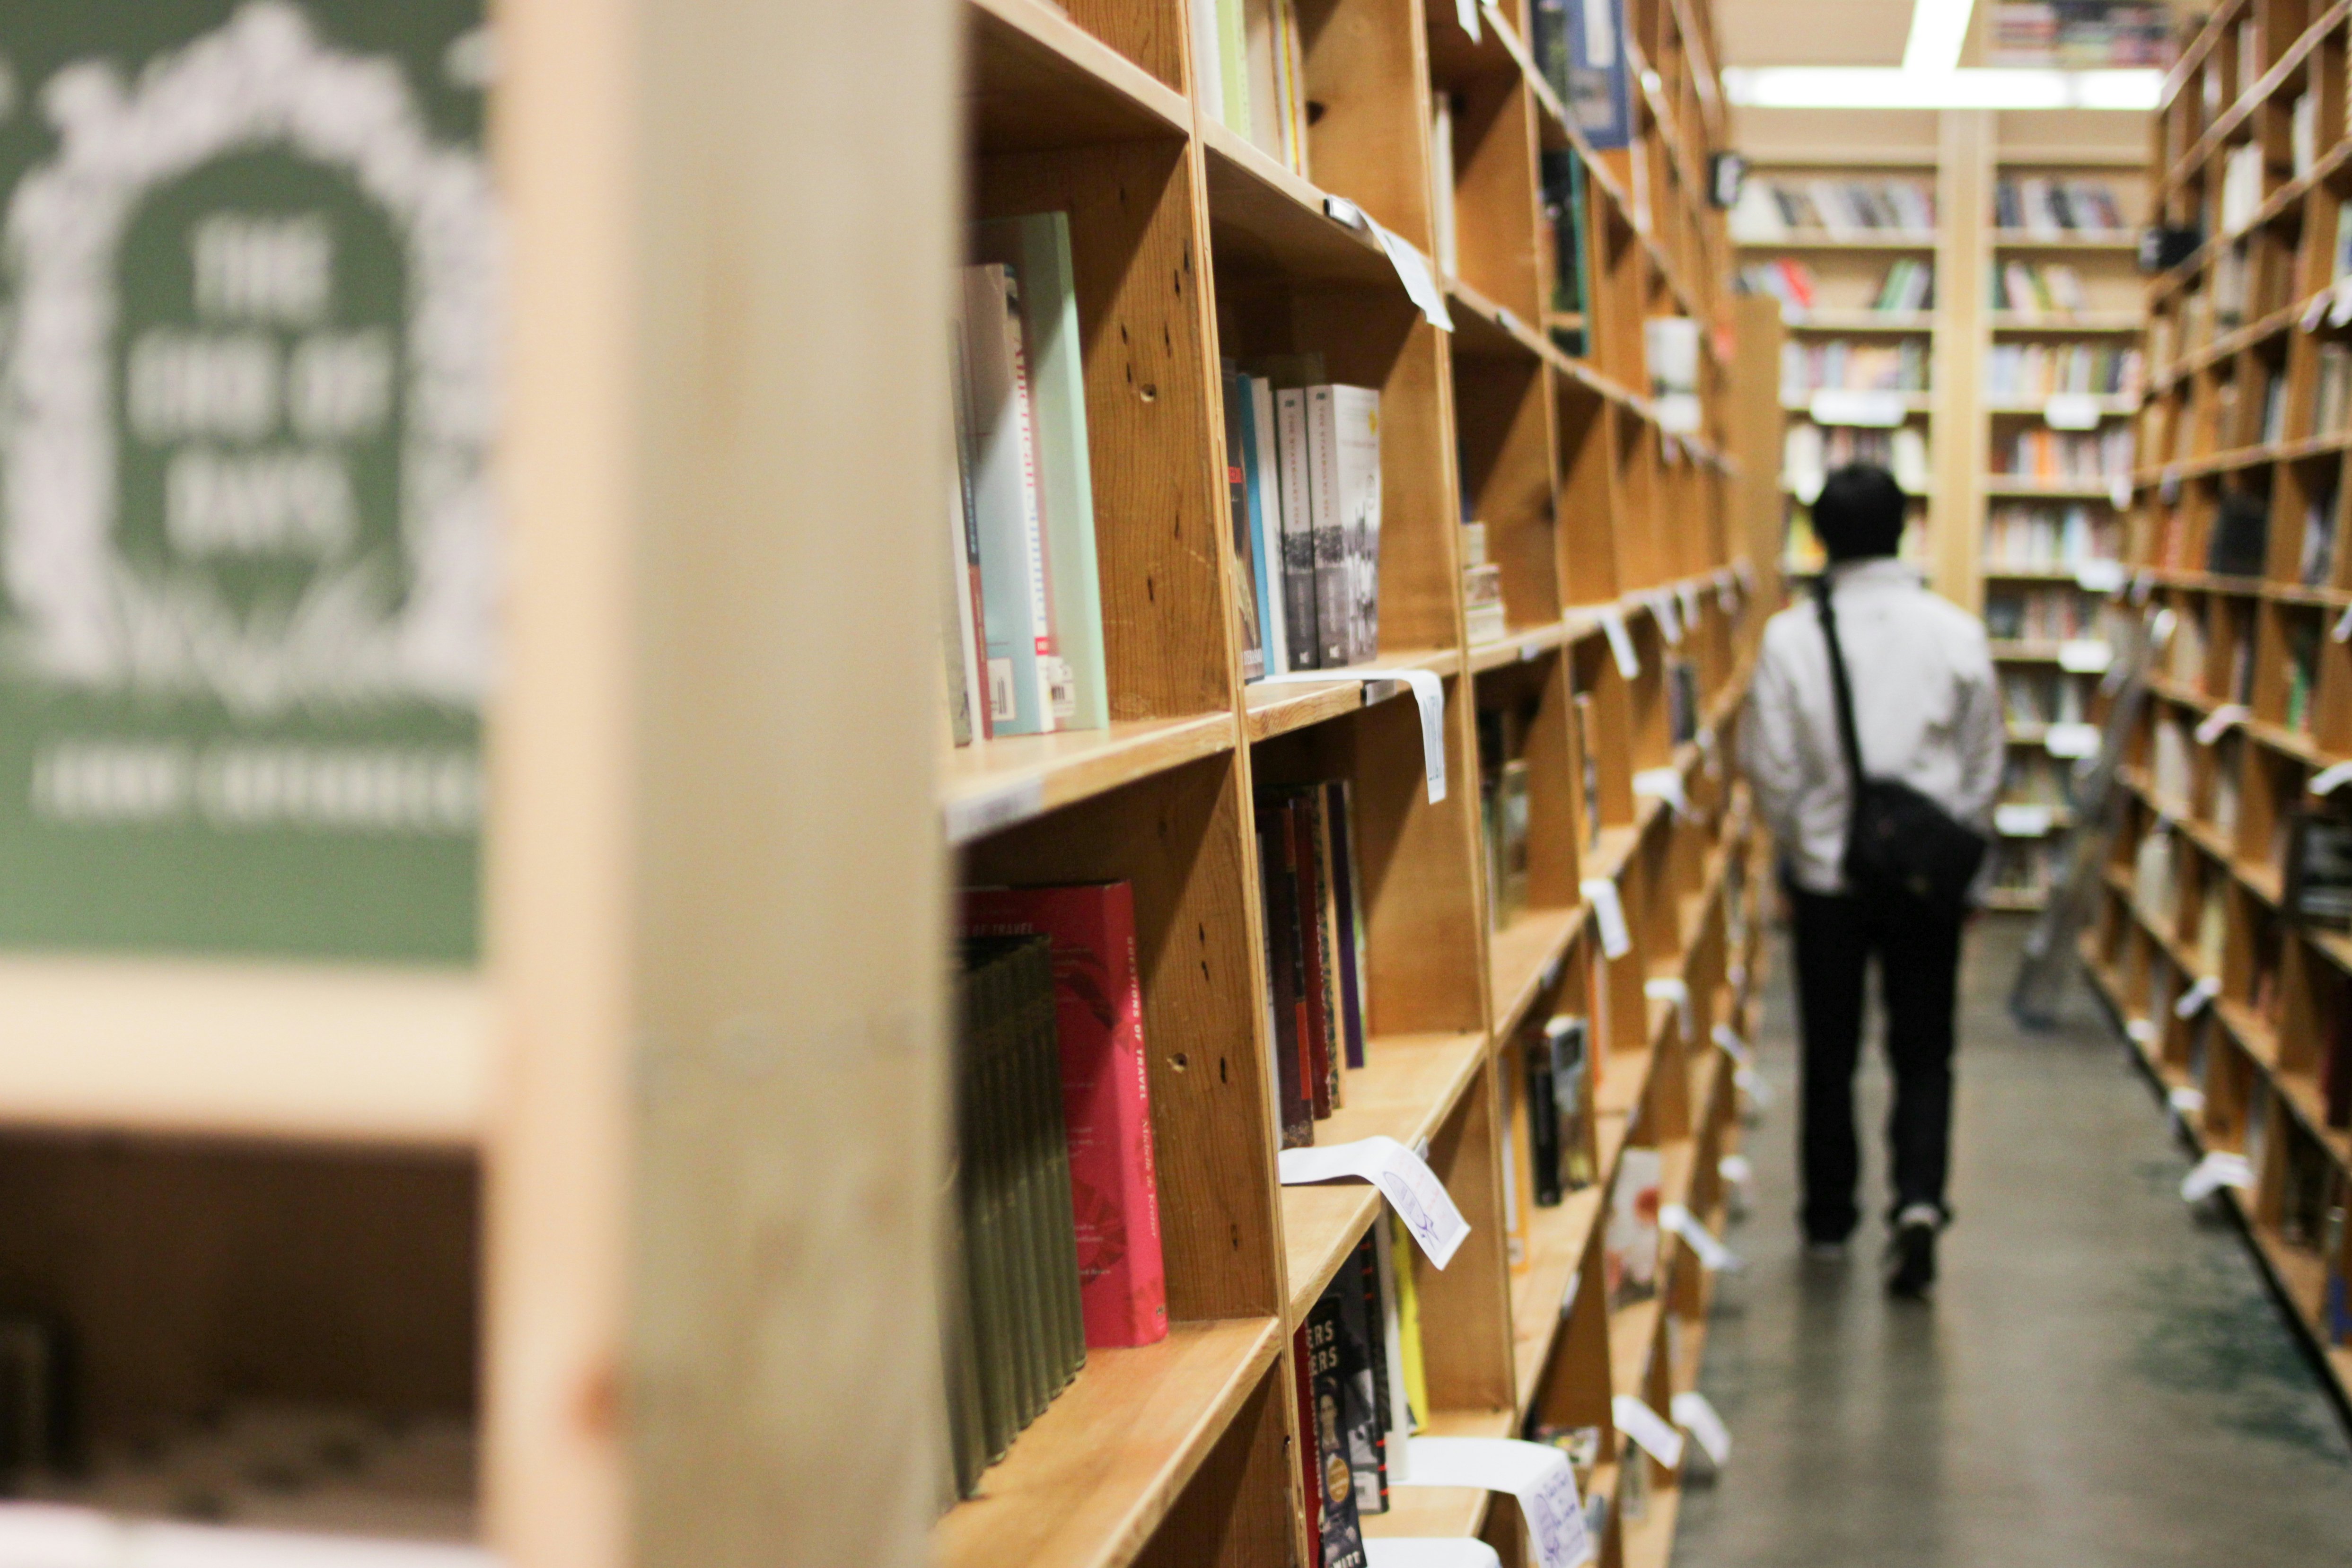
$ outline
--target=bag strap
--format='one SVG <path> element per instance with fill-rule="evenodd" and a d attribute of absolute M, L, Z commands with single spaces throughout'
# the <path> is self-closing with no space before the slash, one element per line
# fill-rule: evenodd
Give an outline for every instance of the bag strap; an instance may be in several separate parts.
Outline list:
<path fill-rule="evenodd" d="M 1850 770 L 1853 793 L 1858 800 L 1865 779 L 1847 669 L 1836 627 L 1832 601 L 1830 576 L 1826 570 L 1815 580 L 1813 588 L 1820 621 L 1826 641 L 1842 748 Z"/>

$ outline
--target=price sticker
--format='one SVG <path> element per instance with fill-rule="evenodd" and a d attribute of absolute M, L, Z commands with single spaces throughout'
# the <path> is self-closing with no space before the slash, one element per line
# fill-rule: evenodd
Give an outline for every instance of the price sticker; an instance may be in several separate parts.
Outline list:
<path fill-rule="evenodd" d="M 2202 747 L 2210 747 L 2230 729 L 2249 717 L 2249 710 L 2242 705 L 2231 703 L 2220 706 L 2203 718 L 2193 731 L 2195 739 Z"/>
<path fill-rule="evenodd" d="M 1580 883 L 1580 892 L 1592 908 L 1598 924 L 1602 951 L 1612 961 L 1625 956 L 1632 947 L 1629 930 L 1617 888 L 1613 881 L 1607 878 L 1591 878 Z"/>
<path fill-rule="evenodd" d="M 1630 681 L 1639 676 L 1641 669 L 1640 662 L 1622 616 L 1614 605 L 1601 607 L 1597 613 L 1621 677 Z"/>

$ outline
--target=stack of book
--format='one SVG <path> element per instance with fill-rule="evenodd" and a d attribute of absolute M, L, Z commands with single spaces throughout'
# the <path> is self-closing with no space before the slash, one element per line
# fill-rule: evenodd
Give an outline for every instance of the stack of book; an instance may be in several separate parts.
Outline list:
<path fill-rule="evenodd" d="M 1377 657 L 1381 501 L 1379 392 L 1319 382 L 1319 365 L 1309 357 L 1255 374 L 1226 365 L 1223 387 L 1236 611 L 1242 628 L 1244 679 L 1365 663 Z"/>
<path fill-rule="evenodd" d="M 1308 128 L 1311 120 L 1298 22 L 1294 0 L 1187 0 L 1197 99 L 1206 112 L 1302 176 L 1309 176 Z"/>
<path fill-rule="evenodd" d="M 949 507 L 949 603 L 944 607 L 948 722 L 953 741 L 1108 727 L 1108 715 L 1082 361 L 1066 214 L 1051 213 L 983 223 L 972 231 L 975 263 L 961 269 L 954 337 L 958 484 Z"/>
<path fill-rule="evenodd" d="M 1987 594 L 1983 614 L 1988 635 L 1998 640 L 2053 641 L 2086 637 L 2092 633 L 2096 617 L 2096 598 L 2070 588 L 2041 588 L 2026 590 L 1996 590 Z"/>
<path fill-rule="evenodd" d="M 2148 0 L 1999 0 L 1994 7 L 1988 63 L 1996 67 L 2053 68 L 2071 70 L 2141 68 L 2168 68 L 2176 56 L 2168 5 Z"/>
<path fill-rule="evenodd" d="M 1483 706 L 1477 711 L 1477 737 L 1481 768 L 1481 811 L 1491 928 L 1506 928 L 1526 907 L 1529 875 L 1530 769 L 1521 753 L 1528 714 L 1518 708 Z"/>
<path fill-rule="evenodd" d="M 1779 299 L 1786 311 L 1808 311 L 1815 307 L 1818 287 L 1812 269 L 1801 261 L 1784 258 L 1772 261 L 1751 263 L 1741 268 L 1740 282 L 1744 292 L 1751 295 L 1769 296 Z"/>
<path fill-rule="evenodd" d="M 1929 355 L 1925 339 L 1907 339 L 1897 344 L 1856 343 L 1840 340 L 1813 342 L 1785 341 L 1782 346 L 1781 388 L 1784 399 L 1799 399 L 1817 389 L 1924 392 L 1928 388 Z"/>
<path fill-rule="evenodd" d="M 1089 1346 L 1130 1347 L 1164 1339 L 1168 1323 L 1132 888 L 1113 884 L 970 890 L 963 895 L 957 1010 L 955 1133 L 943 1323 L 950 1433 L 959 1495 L 971 1496 L 982 1473 L 1077 1375 Z"/>
<path fill-rule="evenodd" d="M 2092 344 L 2054 345 L 2036 344 L 1996 344 L 1988 352 L 1983 390 L 1990 398 L 2004 401 L 2042 400 L 2059 392 L 2136 397 L 2140 389 L 2141 360 L 2139 350 Z"/>
<path fill-rule="evenodd" d="M 1988 570 L 2032 571 L 2078 569 L 2088 562 L 2120 560 L 2121 531 L 2119 521 L 2105 512 L 2095 517 L 2092 508 L 2078 504 L 2061 507 L 2030 504 L 2002 504 L 1992 508 L 1988 518 L 1985 551 Z"/>
<path fill-rule="evenodd" d="M 2079 274 L 2070 265 L 2009 260 L 1992 272 L 1993 309 L 2011 312 L 2030 320 L 2069 316 L 2088 309 L 2088 298 Z"/>
<path fill-rule="evenodd" d="M 1801 182 L 1751 179 L 1745 184 L 1728 220 L 1733 238 L 1746 244 L 1814 235 L 1831 238 L 1898 237 L 1931 240 L 1936 225 L 1933 182 L 1913 178 L 1823 178 Z"/>
<path fill-rule="evenodd" d="M 1991 453 L 1994 475 L 2048 484 L 2110 483 L 2129 478 L 2132 456 L 2132 434 L 2127 426 L 2117 425 L 2096 433 L 2057 432 L 2043 428 L 2017 431 L 2009 441 L 1994 443 Z"/>
<path fill-rule="evenodd" d="M 1406 1479 L 1409 1436 L 1429 1412 L 1411 1243 L 1383 1212 L 1359 1241 L 1295 1333 L 1293 1351 L 1301 1441 L 1298 1460 L 1309 1533 L 1310 1568 L 1363 1568 L 1366 1557 L 1360 1518 L 1389 1511 L 1391 1486 Z"/>
<path fill-rule="evenodd" d="M 2055 238 L 2080 234 L 2115 234 L 2128 225 L 2111 188 L 2103 182 L 2076 178 L 2003 177 L 1996 183 L 1994 224 L 2000 229 L 2021 230 L 2038 238 Z"/>
<path fill-rule="evenodd" d="M 1365 1066 L 1368 1011 L 1365 924 L 1349 787 L 1344 779 L 1259 790 L 1255 809 L 1275 1046 L 1270 1073 L 1284 1148 L 1311 1146 L 1314 1123 L 1328 1118 L 1343 1099 L 1344 1069 Z"/>

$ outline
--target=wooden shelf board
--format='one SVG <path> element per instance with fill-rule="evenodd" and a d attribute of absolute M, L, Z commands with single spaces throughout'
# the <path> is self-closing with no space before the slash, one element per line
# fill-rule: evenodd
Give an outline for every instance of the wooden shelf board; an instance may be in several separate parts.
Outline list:
<path fill-rule="evenodd" d="M 2036 400 L 1989 401 L 1983 405 L 1985 413 L 2005 417 L 2044 417 L 2051 399 L 2046 397 Z M 2101 416 L 2107 418 L 2127 417 L 2137 412 L 2139 405 L 2137 396 L 2119 394 L 2070 394 L 2064 396 L 2089 395 Z"/>
<path fill-rule="evenodd" d="M 1528 359 L 1566 363 L 1569 358 L 1545 337 L 1539 327 L 1492 299 L 1456 276 L 1442 279 L 1449 299 L 1449 314 L 1455 323 L 1452 340 L 1456 355 L 1474 357 Z"/>
<path fill-rule="evenodd" d="M 1861 236 L 1831 235 L 1827 233 L 1795 233 L 1769 237 L 1732 237 L 1733 246 L 1741 250 L 1786 250 L 1834 251 L 1838 250 L 1930 252 L 1937 248 L 1937 237 L 1934 233 Z"/>
<path fill-rule="evenodd" d="M 1783 308 L 1783 324 L 1793 331 L 1885 333 L 1916 335 L 1932 331 L 1935 312 L 1923 310 L 1830 309 L 1789 310 Z"/>
<path fill-rule="evenodd" d="M 1411 1146 L 1432 1135 L 1455 1107 L 1486 1053 L 1487 1036 L 1474 1033 L 1374 1036 L 1365 1043 L 1366 1068 L 1345 1073 L 1342 1105 L 1314 1127 L 1317 1145 L 1339 1145 L 1381 1134 Z M 1300 1322 L 1373 1218 L 1380 1194 L 1367 1183 L 1346 1182 L 1280 1188 L 1290 1325 Z"/>
<path fill-rule="evenodd" d="M 969 42 L 966 107 L 977 152 L 987 152 L 1157 138 L 1182 138 L 1192 131 L 1192 106 L 1186 99 L 1043 0 L 964 0 Z"/>
<path fill-rule="evenodd" d="M 1555 975 L 1584 918 L 1583 904 L 1565 909 L 1541 909 L 1524 912 L 1506 928 L 1489 935 L 1491 992 L 1496 1038 L 1508 1040 L 1543 987 L 1548 972 Z"/>
<path fill-rule="evenodd" d="M 2077 312 L 2070 315 L 2054 312 L 2044 314 L 1994 310 L 1989 316 L 1991 329 L 1996 333 L 2046 334 L 2088 333 L 2109 334 L 2137 334 L 2147 328 L 2147 319 L 2143 313 L 2130 311 L 2110 312 Z"/>
<path fill-rule="evenodd" d="M 1654 1484 L 1646 1515 L 1642 1521 L 1620 1521 L 1620 1561 L 1623 1568 L 1665 1568 L 1673 1552 L 1679 1510 L 1680 1488 Z"/>
<path fill-rule="evenodd" d="M 1116 721 L 1107 728 L 982 739 L 952 749 L 945 759 L 940 794 L 950 843 L 957 843 L 1234 747 L 1234 723 L 1229 711 L 1185 718 Z"/>
<path fill-rule="evenodd" d="M 2111 252 L 2137 255 L 2138 247 L 2138 234 L 2130 230 L 2042 234 L 2021 229 L 1995 229 L 1989 231 L 1990 243 L 1995 250 L 2047 250 Z"/>
<path fill-rule="evenodd" d="M 980 1495 L 960 1503 L 940 1521 L 932 1533 L 934 1561 L 943 1568 L 993 1568 L 1016 1562 L 1027 1568 L 1117 1568 L 1134 1560 L 1260 1377 L 1277 1362 L 1282 1325 L 1268 1318 L 1174 1324 L 1160 1344 L 1127 1350 L 1091 1350 L 1081 1375 L 1015 1440 L 1005 1458 L 983 1475 Z"/>
<path fill-rule="evenodd" d="M 1580 1265 L 1594 1225 L 1600 1221 L 1607 1184 L 1598 1181 L 1566 1196 L 1560 1205 L 1535 1209 L 1528 1221 L 1527 1265 L 1511 1278 L 1511 1294 L 1517 1402 L 1522 1411 L 1531 1407 L 1562 1318 L 1562 1301 L 1570 1282 Z"/>
<path fill-rule="evenodd" d="M 488 988 L 473 970 L 218 959 L 9 955 L 0 966 L 0 1124 L 126 1133 L 467 1148 L 486 1134 L 496 1082 L 495 1030 Z"/>
<path fill-rule="evenodd" d="M 1987 496 L 2001 497 L 2112 500 L 2114 490 L 2113 482 L 2098 481 L 2049 483 L 2023 479 L 2010 476 L 1987 476 L 1982 482 Z"/>
<path fill-rule="evenodd" d="M 1362 709 L 1364 683 L 1373 670 L 1418 669 L 1450 676 L 1460 673 L 1463 656 L 1453 648 L 1386 653 L 1373 665 L 1330 671 L 1300 672 L 1330 679 L 1283 684 L 1254 683 L 1244 688 L 1248 739 L 1255 743 Z M 1410 691 L 1400 683 L 1379 701 L 1409 700 Z"/>
<path fill-rule="evenodd" d="M 1536 626 L 1512 629 L 1503 638 L 1488 643 L 1473 643 L 1469 648 L 1469 664 L 1475 674 L 1530 661 L 1544 653 L 1578 640 L 1580 631 L 1572 621 L 1565 620 Z M 1596 633 L 1600 627 L 1596 619 L 1588 630 Z"/>
<path fill-rule="evenodd" d="M 1389 1511 L 1362 1517 L 1363 1532 L 1370 1538 L 1458 1538 L 1476 1535 L 1484 1527 L 1493 1493 L 1481 1490 L 1415 1486 L 1391 1487 Z M 1419 1436 L 1497 1438 L 1516 1436 L 1516 1413 L 1503 1410 L 1441 1410 L 1434 1412 Z"/>
<path fill-rule="evenodd" d="M 1198 135 L 1204 155 L 1213 254 L 1219 267 L 1235 265 L 1275 272 L 1296 279 L 1391 291 L 1402 298 L 1402 285 L 1373 236 L 1341 224 L 1325 214 L 1325 193 L 1211 115 L 1197 117 Z"/>

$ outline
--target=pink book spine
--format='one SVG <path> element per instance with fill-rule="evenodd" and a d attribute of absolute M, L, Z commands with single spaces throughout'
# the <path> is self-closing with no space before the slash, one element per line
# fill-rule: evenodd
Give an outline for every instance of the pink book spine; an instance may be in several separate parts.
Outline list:
<path fill-rule="evenodd" d="M 1086 1339 L 1090 1347 L 1127 1347 L 1156 1343 L 1167 1333 L 1164 1271 L 1131 885 L 1114 883 L 1066 887 L 971 890 L 964 895 L 962 925 L 967 935 L 1041 932 L 1053 939 L 1060 1056 Z"/>

